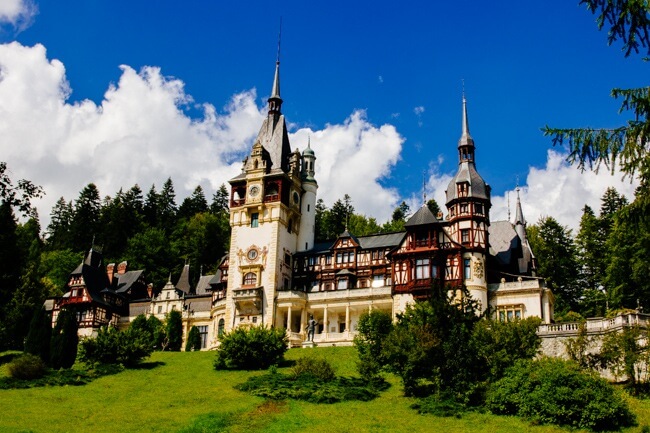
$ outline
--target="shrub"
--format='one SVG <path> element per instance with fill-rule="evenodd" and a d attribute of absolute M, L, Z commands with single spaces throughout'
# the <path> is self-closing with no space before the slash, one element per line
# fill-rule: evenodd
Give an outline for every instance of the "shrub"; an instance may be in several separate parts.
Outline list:
<path fill-rule="evenodd" d="M 372 379 L 377 376 L 385 364 L 382 354 L 383 345 L 386 338 L 392 329 L 392 318 L 390 313 L 380 310 L 375 309 L 369 312 L 364 312 L 359 319 L 358 328 L 358 333 L 354 340 L 354 344 L 358 352 L 359 361 L 357 364 L 357 368 L 361 376 L 366 379 Z"/>
<path fill-rule="evenodd" d="M 201 338 L 199 330 L 196 326 L 192 326 L 188 334 L 186 344 L 185 351 L 189 352 L 190 351 L 197 351 L 201 349 Z"/>
<path fill-rule="evenodd" d="M 121 332 L 113 327 L 104 327 L 100 329 L 96 338 L 88 338 L 81 341 L 80 360 L 90 365 L 101 364 L 121 364 L 128 367 L 136 365 L 151 354 L 153 347 L 150 342 L 148 334 L 143 330 L 136 328 L 129 328 L 125 331 Z"/>
<path fill-rule="evenodd" d="M 72 310 L 62 309 L 59 312 L 56 324 L 52 332 L 50 350 L 50 364 L 53 369 L 71 368 L 75 361 L 77 353 L 78 340 L 77 329 L 78 327 L 75 314 Z"/>
<path fill-rule="evenodd" d="M 326 359 L 307 356 L 298 359 L 291 370 L 294 377 L 309 375 L 322 382 L 329 382 L 335 378 L 335 371 L 331 364 Z"/>
<path fill-rule="evenodd" d="M 520 361 L 507 371 L 505 376 L 490 387 L 487 394 L 486 407 L 495 414 L 518 415 L 540 424 L 551 424 L 595 430 L 615 430 L 634 424 L 635 418 L 626 403 L 606 381 L 593 373 L 581 371 L 579 366 L 573 362 L 550 358 L 545 358 L 534 361 Z"/>
<path fill-rule="evenodd" d="M 9 363 L 7 367 L 9 376 L 16 379 L 29 380 L 39 379 L 45 375 L 47 371 L 46 365 L 40 357 L 32 354 L 25 354 L 16 358 Z"/>
<path fill-rule="evenodd" d="M 147 325 L 148 329 L 151 333 L 152 343 L 154 350 L 162 350 L 165 342 L 166 337 L 165 332 L 165 327 L 163 323 L 156 317 L 152 315 L 147 320 Z"/>
<path fill-rule="evenodd" d="M 284 330 L 277 328 L 268 328 L 264 326 L 255 326 L 257 327 L 245 328 L 241 327 L 223 335 L 220 340 L 221 341 L 214 364 L 215 369 L 238 369 L 245 370 L 264 369 L 281 361 L 287 349 L 288 339 Z"/>
<path fill-rule="evenodd" d="M 175 310 L 173 310 L 168 313 L 167 317 L 166 330 L 166 336 L 168 341 L 167 348 L 171 351 L 180 351 L 182 344 L 182 316 L 180 312 Z"/>

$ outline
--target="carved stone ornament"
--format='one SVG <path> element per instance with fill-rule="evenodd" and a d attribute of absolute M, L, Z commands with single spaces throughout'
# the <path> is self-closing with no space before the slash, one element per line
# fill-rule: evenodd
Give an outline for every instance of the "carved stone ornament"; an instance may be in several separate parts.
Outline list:
<path fill-rule="evenodd" d="M 484 269 L 483 262 L 480 260 L 476 260 L 474 263 L 473 267 L 474 269 L 473 270 L 475 278 L 479 279 L 483 278 L 484 274 Z"/>

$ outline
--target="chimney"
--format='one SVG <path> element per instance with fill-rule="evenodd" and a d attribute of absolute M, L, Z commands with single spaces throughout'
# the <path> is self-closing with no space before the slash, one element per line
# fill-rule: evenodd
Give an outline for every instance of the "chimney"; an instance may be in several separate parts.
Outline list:
<path fill-rule="evenodd" d="M 126 273 L 128 263 L 125 261 L 122 262 L 118 264 L 117 272 L 119 275 L 124 274 Z"/>
<path fill-rule="evenodd" d="M 106 271 L 110 286 L 111 284 L 112 286 L 113 280 L 115 269 L 115 263 L 111 263 L 107 265 Z"/>

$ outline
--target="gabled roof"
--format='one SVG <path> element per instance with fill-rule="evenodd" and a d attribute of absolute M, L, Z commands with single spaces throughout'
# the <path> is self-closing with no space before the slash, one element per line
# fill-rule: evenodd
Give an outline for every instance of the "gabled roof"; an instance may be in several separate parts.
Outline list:
<path fill-rule="evenodd" d="M 143 270 L 137 270 L 133 271 L 128 271 L 123 274 L 115 274 L 114 277 L 116 281 L 115 288 L 116 293 L 125 293 L 129 291 L 136 282 L 140 279 L 144 272 Z"/>
<path fill-rule="evenodd" d="M 177 289 L 185 293 L 190 293 L 191 288 L 189 278 L 189 264 L 185 264 L 184 266 L 181 274 L 178 281 L 175 286 Z"/>
<path fill-rule="evenodd" d="M 200 277 L 198 282 L 195 288 L 194 294 L 197 295 L 204 295 L 209 293 L 208 290 L 210 287 L 210 282 L 216 275 L 217 274 L 213 275 L 205 275 Z"/>
<path fill-rule="evenodd" d="M 368 236 L 360 237 L 359 239 L 361 247 L 365 249 L 384 248 L 391 248 L 395 246 L 400 244 L 406 233 L 407 232 L 395 232 L 397 233 L 380 234 Z"/>
<path fill-rule="evenodd" d="M 406 227 L 412 227 L 422 225 L 426 225 L 436 223 L 440 221 L 437 219 L 426 205 L 423 205 L 416 213 L 412 215 L 409 219 L 404 225 Z"/>

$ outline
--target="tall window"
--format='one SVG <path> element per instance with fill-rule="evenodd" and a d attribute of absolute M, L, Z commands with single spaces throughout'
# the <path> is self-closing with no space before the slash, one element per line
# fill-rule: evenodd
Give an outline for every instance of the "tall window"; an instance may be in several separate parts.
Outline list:
<path fill-rule="evenodd" d="M 415 269 L 415 278 L 419 280 L 424 279 L 430 278 L 430 259 L 417 259 Z"/>
<path fill-rule="evenodd" d="M 243 285 L 247 285 L 251 286 L 256 284 L 257 280 L 257 275 L 252 272 L 251 272 L 244 274 Z"/>
<path fill-rule="evenodd" d="M 220 337 L 224 334 L 225 328 L 225 321 L 223 318 L 219 320 L 218 325 L 218 337 Z"/>
<path fill-rule="evenodd" d="M 251 216 L 251 227 L 254 228 L 258 227 L 259 225 L 259 213 L 252 213 Z"/>
<path fill-rule="evenodd" d="M 207 347 L 207 342 L 208 326 L 198 326 L 198 328 L 200 336 L 201 344 L 200 348 L 204 348 Z"/>
<path fill-rule="evenodd" d="M 461 229 L 461 240 L 462 244 L 468 244 L 470 241 L 470 234 L 469 229 Z"/>
<path fill-rule="evenodd" d="M 470 279 L 471 277 L 471 269 L 470 265 L 471 263 L 470 259 L 464 259 L 464 278 L 466 279 Z"/>

